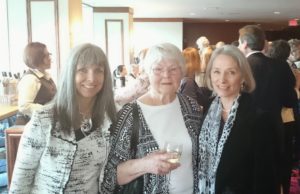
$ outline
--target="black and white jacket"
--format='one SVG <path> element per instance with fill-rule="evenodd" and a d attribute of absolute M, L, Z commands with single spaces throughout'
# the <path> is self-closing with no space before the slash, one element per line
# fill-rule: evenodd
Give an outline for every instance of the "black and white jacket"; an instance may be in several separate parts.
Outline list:
<path fill-rule="evenodd" d="M 104 177 L 101 189 L 101 194 L 112 194 L 115 189 L 121 188 L 117 183 L 117 166 L 123 162 L 135 158 L 131 153 L 130 148 L 130 142 L 133 125 L 133 119 L 132 112 L 134 102 L 123 106 L 119 113 L 117 121 L 113 129 L 114 132 L 111 150 L 109 155 L 107 164 L 104 171 Z M 198 156 L 197 152 L 198 148 L 198 136 L 202 121 L 202 112 L 196 101 L 191 98 L 181 94 L 177 94 L 179 100 L 184 121 L 192 142 L 192 156 L 194 183 L 194 193 L 196 193 L 198 181 L 198 167 L 197 169 Z M 139 137 L 137 148 L 137 158 L 141 158 L 158 149 L 160 149 L 150 130 L 139 106 L 138 105 L 139 118 L 140 120 Z M 168 194 L 169 192 L 168 187 L 166 187 L 166 176 L 162 176 L 148 173 L 143 175 L 144 183 L 143 194 L 149 194 L 153 193 L 158 194 Z"/>
<path fill-rule="evenodd" d="M 110 121 L 106 119 L 104 126 L 96 129 L 79 141 L 76 141 L 74 131 L 70 135 L 66 135 L 61 132 L 59 123 L 53 121 L 53 109 L 52 105 L 47 105 L 40 110 L 36 111 L 28 124 L 26 125 L 20 141 L 10 189 L 10 193 L 27 194 L 31 193 L 35 194 L 58 193 L 56 194 L 69 193 L 76 190 L 76 193 L 98 193 L 99 191 L 101 169 L 105 164 L 109 149 L 109 142 L 105 135 L 108 131 Z M 95 172 L 92 178 L 88 178 L 87 173 Z"/>

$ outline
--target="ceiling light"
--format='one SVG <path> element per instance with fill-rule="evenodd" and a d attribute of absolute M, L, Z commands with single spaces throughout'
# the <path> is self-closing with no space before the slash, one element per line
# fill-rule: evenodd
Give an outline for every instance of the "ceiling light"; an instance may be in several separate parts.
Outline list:
<path fill-rule="evenodd" d="M 191 16 L 195 16 L 197 14 L 193 12 L 190 12 L 189 15 Z"/>
<path fill-rule="evenodd" d="M 230 20 L 228 19 L 226 19 L 225 22 L 230 22 Z"/>
<path fill-rule="evenodd" d="M 275 15 L 279 15 L 281 13 L 279 11 L 275 11 L 273 12 Z"/>

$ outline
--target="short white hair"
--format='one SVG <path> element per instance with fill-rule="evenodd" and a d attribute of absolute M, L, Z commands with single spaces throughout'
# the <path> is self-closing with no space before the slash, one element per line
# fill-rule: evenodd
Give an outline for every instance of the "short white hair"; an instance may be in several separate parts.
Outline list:
<path fill-rule="evenodd" d="M 225 45 L 225 42 L 221 41 L 220 41 L 216 43 L 215 47 L 218 48 L 219 48 Z"/>
<path fill-rule="evenodd" d="M 146 73 L 149 75 L 151 71 L 153 66 L 159 63 L 163 60 L 167 60 L 174 61 L 179 66 L 181 70 L 183 75 L 185 75 L 186 71 L 185 60 L 182 53 L 179 48 L 174 45 L 170 43 L 161 43 L 150 47 L 143 61 L 144 68 Z"/>
<path fill-rule="evenodd" d="M 196 44 L 197 44 L 199 49 L 202 50 L 203 48 L 208 47 L 210 43 L 208 39 L 206 38 L 208 37 L 202 36 L 198 38 L 196 42 Z"/>

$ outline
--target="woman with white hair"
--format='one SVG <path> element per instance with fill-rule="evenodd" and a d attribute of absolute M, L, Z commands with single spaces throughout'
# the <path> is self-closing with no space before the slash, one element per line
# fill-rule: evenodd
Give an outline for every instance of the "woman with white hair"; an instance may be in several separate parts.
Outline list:
<path fill-rule="evenodd" d="M 120 110 L 118 119 L 113 130 L 114 132 L 112 145 L 105 171 L 101 194 L 109 194 L 123 189 L 125 185 L 140 177 L 143 181 L 143 187 L 140 193 L 181 194 L 192 194 L 196 193 L 198 180 L 197 157 L 197 149 L 198 143 L 197 139 L 202 119 L 202 113 L 200 108 L 196 101 L 189 97 L 177 93 L 180 82 L 185 72 L 185 62 L 181 52 L 177 47 L 169 43 L 164 43 L 150 47 L 143 62 L 146 72 L 149 76 L 150 87 L 148 91 L 134 102 L 127 104 Z M 180 160 L 180 165 L 178 162 L 172 163 L 172 159 L 179 159 L 179 154 L 163 152 L 164 144 L 169 141 L 184 145 Z M 131 150 L 131 138 L 137 136 L 136 151 L 136 155 Z M 137 132 L 134 129 L 136 123 L 140 123 Z M 138 117 L 132 116 L 137 111 Z"/>

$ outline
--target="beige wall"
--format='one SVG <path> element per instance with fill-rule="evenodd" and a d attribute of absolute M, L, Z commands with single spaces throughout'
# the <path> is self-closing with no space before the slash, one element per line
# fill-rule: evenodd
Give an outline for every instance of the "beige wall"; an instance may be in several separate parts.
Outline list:
<path fill-rule="evenodd" d="M 183 45 L 182 46 L 183 38 L 183 22 L 179 21 L 174 22 L 164 21 L 150 22 L 148 21 L 144 22 L 140 22 L 136 21 L 134 23 L 134 36 L 133 34 L 134 50 L 135 54 L 136 54 L 141 50 L 148 47 L 158 43 L 167 42 L 171 43 L 175 45 L 180 49 L 182 49 Z"/>

